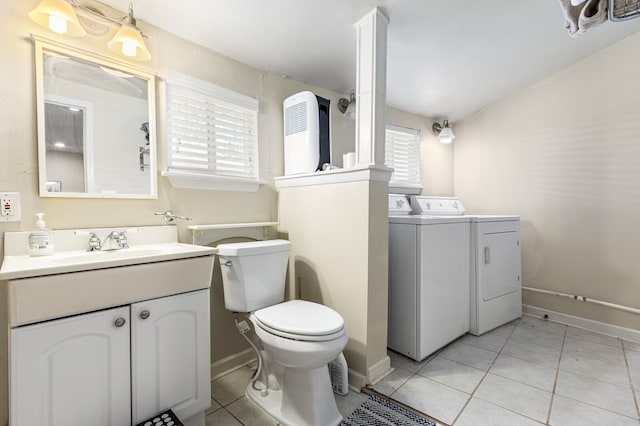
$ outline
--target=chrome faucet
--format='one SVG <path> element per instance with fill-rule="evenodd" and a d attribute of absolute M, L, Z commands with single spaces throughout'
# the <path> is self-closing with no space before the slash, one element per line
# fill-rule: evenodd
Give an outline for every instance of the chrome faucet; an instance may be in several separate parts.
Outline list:
<path fill-rule="evenodd" d="M 104 240 L 102 244 L 100 249 L 103 249 L 109 240 L 114 241 L 117 245 L 117 249 L 129 248 L 125 229 L 120 231 L 113 231 L 108 234 Z"/>
<path fill-rule="evenodd" d="M 129 248 L 127 237 L 127 230 L 123 230 L 119 231 L 111 231 L 102 241 L 95 232 L 89 231 L 75 231 L 74 235 L 89 235 L 89 247 L 87 251 L 94 252 L 94 251 L 111 250 L 115 250 Z M 133 232 L 138 229 L 134 228 L 129 230 Z M 106 247 L 110 240 L 112 243 L 107 247 Z"/>
<path fill-rule="evenodd" d="M 102 248 L 102 243 L 100 239 L 95 232 L 90 232 L 89 247 L 88 251 L 98 251 Z"/>
<path fill-rule="evenodd" d="M 157 212 L 153 215 L 163 216 L 163 218 L 167 223 L 171 223 L 177 219 L 187 220 L 188 221 L 193 219 L 189 217 L 177 216 L 173 211 L 169 210 L 168 210 L 161 213 Z"/>

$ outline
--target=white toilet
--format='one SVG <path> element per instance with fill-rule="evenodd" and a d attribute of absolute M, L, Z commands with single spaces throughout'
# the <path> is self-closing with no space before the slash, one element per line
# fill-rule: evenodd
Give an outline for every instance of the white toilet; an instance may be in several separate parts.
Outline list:
<path fill-rule="evenodd" d="M 243 243 L 221 244 L 217 246 L 222 272 L 226 310 L 249 314 L 257 336 L 261 341 L 267 354 L 266 367 L 272 374 L 266 392 L 264 383 L 259 382 L 259 391 L 250 384 L 247 388 L 247 396 L 264 410 L 285 426 L 335 426 L 342 420 L 334 398 L 327 364 L 338 357 L 348 340 L 344 326 L 344 320 L 338 313 L 325 306 L 301 300 L 283 302 L 286 273 L 291 243 L 284 239 Z"/>

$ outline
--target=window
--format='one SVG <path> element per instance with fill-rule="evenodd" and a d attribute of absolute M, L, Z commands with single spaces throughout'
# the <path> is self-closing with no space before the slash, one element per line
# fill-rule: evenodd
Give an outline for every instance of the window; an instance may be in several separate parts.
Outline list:
<path fill-rule="evenodd" d="M 386 129 L 385 154 L 385 162 L 387 166 L 394 169 L 389 185 L 392 192 L 407 193 L 420 193 L 422 187 L 420 173 L 420 132 L 417 130 L 387 124 Z"/>
<path fill-rule="evenodd" d="M 256 191 L 259 185 L 257 124 L 258 100 L 209 83 L 176 73 L 170 73 L 167 78 L 166 87 L 166 127 L 167 171 L 162 174 L 168 177 L 173 185 L 179 187 L 248 191 Z"/>

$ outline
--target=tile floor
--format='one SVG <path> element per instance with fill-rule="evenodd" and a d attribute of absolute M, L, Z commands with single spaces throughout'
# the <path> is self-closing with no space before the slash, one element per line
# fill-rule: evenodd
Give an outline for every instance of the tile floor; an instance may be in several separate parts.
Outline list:
<path fill-rule="evenodd" d="M 640 400 L 640 344 L 627 341 L 531 317 L 525 317 L 478 337 L 466 335 L 420 363 L 390 351 L 391 362 L 395 370 L 375 386 L 376 390 L 448 424 L 458 426 L 474 425 L 509 426 L 546 424 L 563 426 L 580 425 L 640 425 L 638 404 Z M 244 390 L 254 370 L 246 366 L 212 382 L 212 406 L 206 419 L 207 426 L 260 426 L 277 425 L 276 421 L 267 416 L 244 396 Z M 340 411 L 345 417 L 365 399 L 367 395 L 351 392 L 346 396 L 336 398 Z"/>
<path fill-rule="evenodd" d="M 638 404 L 640 399 L 640 344 L 627 341 L 531 317 L 525 317 L 480 336 L 465 335 L 426 360 L 419 363 L 390 351 L 391 362 L 395 370 L 373 388 L 378 391 L 428 414 L 444 423 L 457 426 L 506 425 L 510 426 L 525 425 L 640 425 Z"/>
<path fill-rule="evenodd" d="M 212 382 L 212 405 L 206 417 L 206 426 L 276 426 L 278 422 L 263 412 L 244 395 L 246 387 L 255 370 L 250 366 L 245 366 L 226 375 Z M 345 418 L 369 396 L 351 391 L 345 396 L 336 395 L 336 399 L 339 410 Z"/>

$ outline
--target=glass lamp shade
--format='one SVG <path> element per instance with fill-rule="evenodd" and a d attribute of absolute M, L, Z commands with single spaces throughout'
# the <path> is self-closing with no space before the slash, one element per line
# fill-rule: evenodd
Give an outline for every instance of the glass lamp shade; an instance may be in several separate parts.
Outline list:
<path fill-rule="evenodd" d="M 438 136 L 439 141 L 444 144 L 447 144 L 452 142 L 455 137 L 454 133 L 450 127 L 446 127 L 442 128 Z"/>
<path fill-rule="evenodd" d="M 86 32 L 80 24 L 76 14 L 71 5 L 64 0 L 41 0 L 37 7 L 29 13 L 29 16 L 34 22 L 59 34 L 64 34 L 74 36 L 85 36 Z"/>
<path fill-rule="evenodd" d="M 356 105 L 355 101 L 353 101 L 349 103 L 349 104 L 343 115 L 344 117 L 348 119 L 355 120 L 356 118 Z"/>
<path fill-rule="evenodd" d="M 140 32 L 136 26 L 130 23 L 124 23 L 112 39 L 106 44 L 112 51 L 130 58 L 138 60 L 148 60 L 152 58 L 147 48 L 142 36 Z"/>

